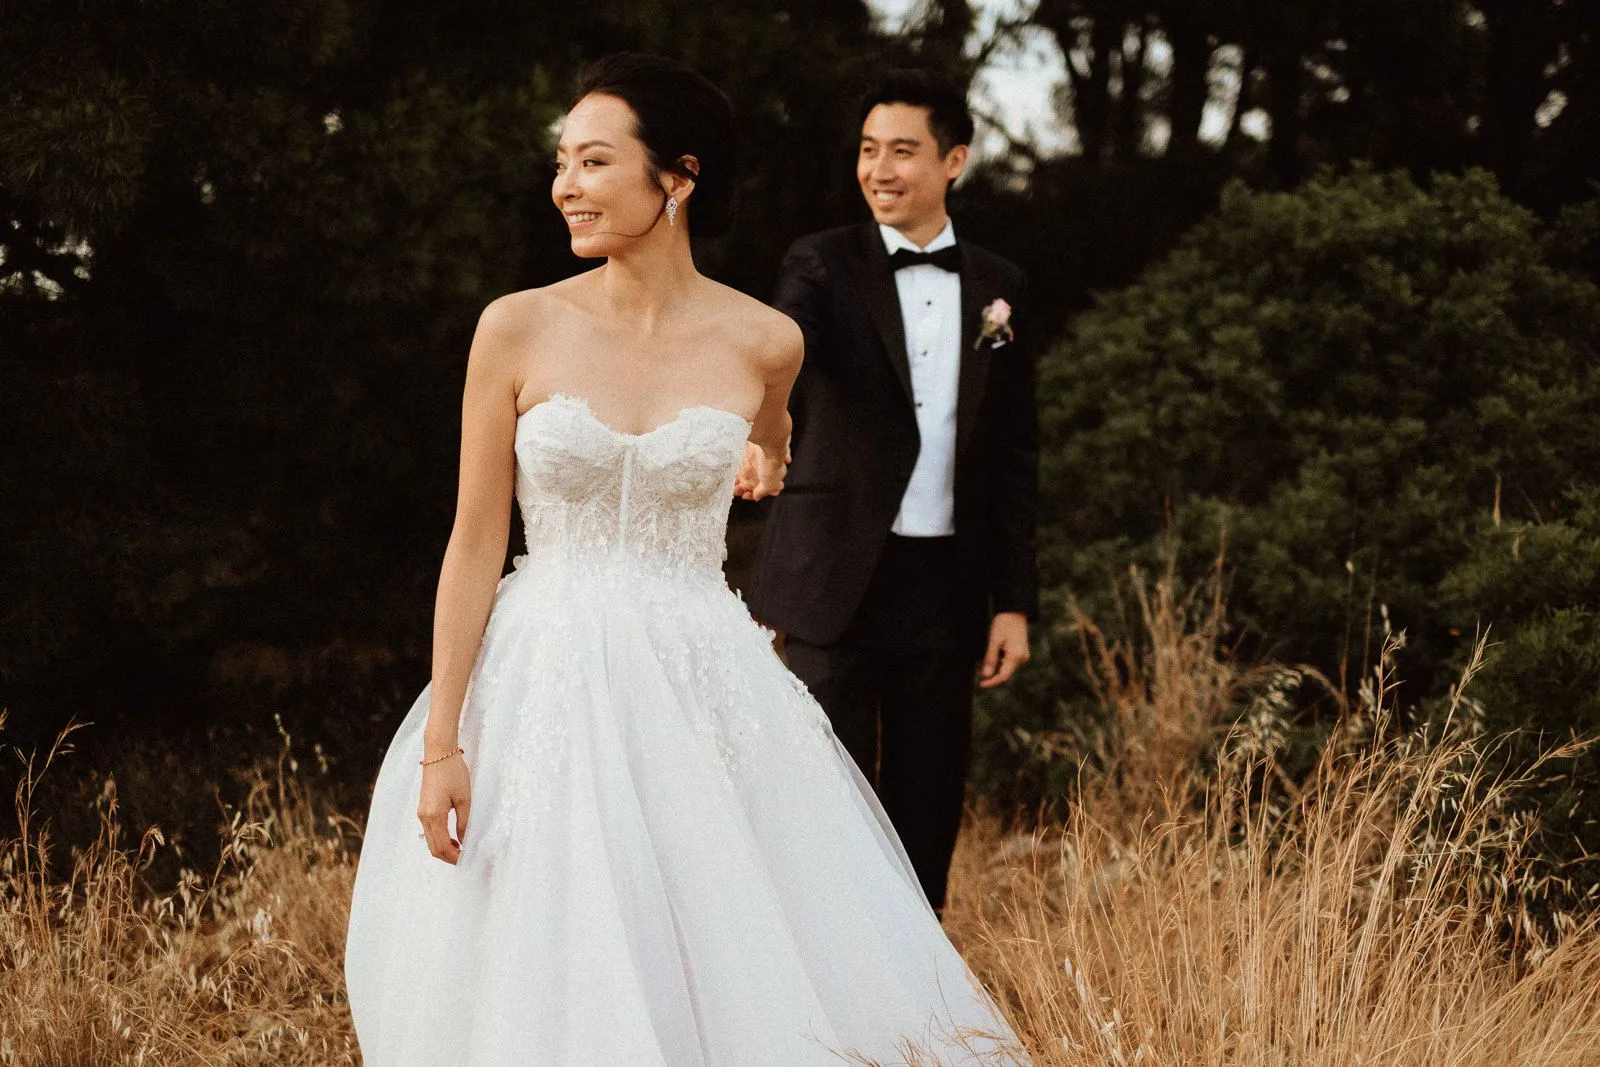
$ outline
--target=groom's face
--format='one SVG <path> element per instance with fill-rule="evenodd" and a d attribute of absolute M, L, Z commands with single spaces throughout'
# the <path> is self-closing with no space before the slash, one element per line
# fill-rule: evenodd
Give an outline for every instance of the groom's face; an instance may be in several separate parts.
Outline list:
<path fill-rule="evenodd" d="M 950 183 L 962 173 L 967 157 L 966 145 L 952 146 L 948 152 L 941 152 L 929 122 L 929 108 L 901 103 L 875 105 L 863 122 L 857 165 L 858 182 L 876 221 L 908 233 L 943 226 L 946 194 Z"/>

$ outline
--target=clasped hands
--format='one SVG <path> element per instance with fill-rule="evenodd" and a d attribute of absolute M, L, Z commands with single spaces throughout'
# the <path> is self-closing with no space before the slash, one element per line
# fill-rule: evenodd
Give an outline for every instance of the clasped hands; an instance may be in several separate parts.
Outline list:
<path fill-rule="evenodd" d="M 792 461 L 792 456 L 788 443 L 784 446 L 781 460 L 776 459 L 766 448 L 752 441 L 746 443 L 743 459 L 735 475 L 734 492 L 737 498 L 754 501 L 780 494 L 788 466 Z"/>

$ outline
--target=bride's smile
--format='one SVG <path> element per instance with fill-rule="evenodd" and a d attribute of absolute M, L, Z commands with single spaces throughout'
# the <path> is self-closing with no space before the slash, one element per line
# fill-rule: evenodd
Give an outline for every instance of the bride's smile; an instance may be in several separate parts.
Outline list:
<path fill-rule="evenodd" d="M 681 157 L 667 165 L 658 162 L 638 135 L 639 119 L 625 101 L 611 94 L 591 93 L 575 105 L 564 122 L 555 157 L 551 196 L 567 222 L 574 254 L 586 258 L 612 257 L 632 251 L 647 243 L 687 243 L 687 222 L 673 217 L 687 210 L 699 164 L 691 158 Z"/>

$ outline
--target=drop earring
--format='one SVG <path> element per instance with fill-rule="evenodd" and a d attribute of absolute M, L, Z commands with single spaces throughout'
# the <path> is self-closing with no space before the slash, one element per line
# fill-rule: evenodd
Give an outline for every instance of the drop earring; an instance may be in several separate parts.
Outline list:
<path fill-rule="evenodd" d="M 678 202 L 676 196 L 669 196 L 665 203 L 665 211 L 669 225 L 675 225 L 675 221 L 678 209 Z"/>

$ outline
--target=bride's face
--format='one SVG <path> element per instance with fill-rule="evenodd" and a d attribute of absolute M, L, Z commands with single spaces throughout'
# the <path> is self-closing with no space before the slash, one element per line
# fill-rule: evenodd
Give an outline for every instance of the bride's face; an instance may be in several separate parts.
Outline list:
<path fill-rule="evenodd" d="M 666 195 L 658 181 L 652 180 L 646 147 L 636 136 L 637 118 L 631 108 L 618 97 L 596 93 L 582 98 L 566 116 L 556 154 L 552 198 L 567 220 L 573 253 L 581 257 L 609 257 L 651 231 L 659 217 Z"/>

